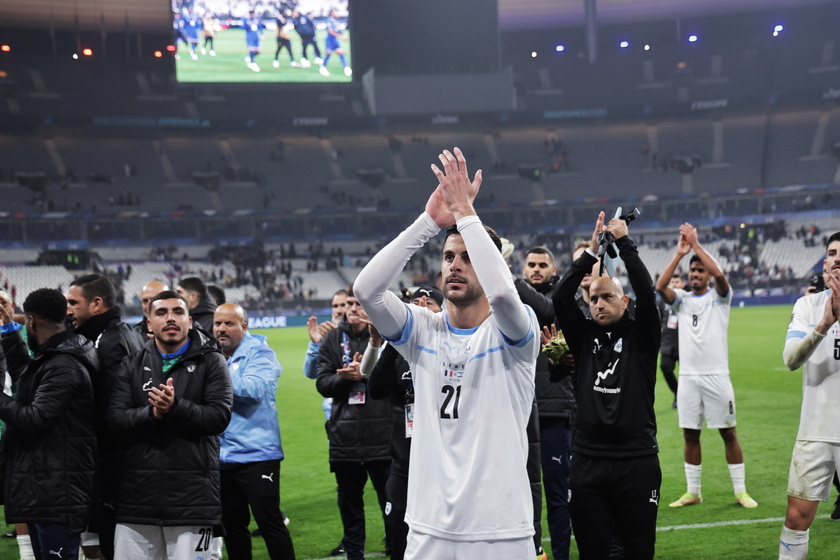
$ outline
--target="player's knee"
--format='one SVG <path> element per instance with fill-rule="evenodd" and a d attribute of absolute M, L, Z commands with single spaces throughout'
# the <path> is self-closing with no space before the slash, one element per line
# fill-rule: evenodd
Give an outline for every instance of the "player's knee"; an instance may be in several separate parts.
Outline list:
<path fill-rule="evenodd" d="M 722 438 L 726 443 L 733 443 L 737 442 L 737 436 L 735 428 L 724 428 L 719 430 Z"/>

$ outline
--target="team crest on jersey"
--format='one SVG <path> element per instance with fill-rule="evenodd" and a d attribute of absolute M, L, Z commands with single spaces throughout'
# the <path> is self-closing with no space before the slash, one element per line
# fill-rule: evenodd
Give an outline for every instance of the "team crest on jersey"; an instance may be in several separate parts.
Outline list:
<path fill-rule="evenodd" d="M 615 344 L 614 347 L 614 351 L 618 353 L 622 352 L 623 344 L 623 338 L 619 338 Z"/>
<path fill-rule="evenodd" d="M 187 364 L 186 368 L 189 373 L 191 373 L 195 371 L 196 367 L 196 365 L 192 363 L 188 364 Z"/>

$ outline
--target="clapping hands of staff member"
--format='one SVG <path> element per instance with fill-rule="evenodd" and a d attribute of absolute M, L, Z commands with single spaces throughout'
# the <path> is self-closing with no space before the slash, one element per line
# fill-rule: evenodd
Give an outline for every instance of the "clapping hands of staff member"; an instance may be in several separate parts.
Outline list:
<path fill-rule="evenodd" d="M 332 321 L 326 321 L 319 324 L 318 325 L 316 316 L 311 316 L 307 322 L 307 327 L 309 332 L 310 340 L 314 343 L 318 344 L 322 341 L 324 336 L 330 331 L 337 327 Z"/>
<path fill-rule="evenodd" d="M 363 358 L 363 354 L 356 352 L 351 362 L 343 367 L 338 369 L 336 372 L 339 376 L 346 380 L 353 381 L 360 381 L 362 377 L 360 369 L 360 365 Z"/>
<path fill-rule="evenodd" d="M 175 389 L 173 385 L 173 378 L 169 377 L 166 384 L 160 384 L 158 388 L 152 388 L 147 395 L 149 395 L 148 402 L 152 405 L 155 418 L 159 420 L 168 412 L 174 403 L 175 397 Z"/>
<path fill-rule="evenodd" d="M 457 220 L 466 215 L 475 215 L 472 203 L 478 193 L 482 180 L 482 170 L 477 171 L 473 180 L 469 180 L 465 158 L 461 150 L 456 147 L 453 153 L 445 149 L 439 158 L 443 167 L 443 171 L 434 164 L 430 167 L 440 183 L 427 202 L 425 210 L 440 228 L 445 228 L 455 224 Z"/>

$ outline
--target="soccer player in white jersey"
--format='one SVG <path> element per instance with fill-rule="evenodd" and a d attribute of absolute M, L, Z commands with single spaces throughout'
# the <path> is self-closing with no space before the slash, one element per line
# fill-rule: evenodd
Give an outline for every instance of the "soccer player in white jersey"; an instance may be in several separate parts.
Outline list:
<path fill-rule="evenodd" d="M 736 433 L 735 404 L 734 392 L 729 373 L 727 335 L 732 292 L 726 277 L 715 261 L 700 244 L 696 228 L 685 222 L 680 227 L 680 235 L 674 256 L 657 281 L 656 290 L 678 315 L 679 341 L 681 367 L 677 398 L 679 422 L 684 434 L 684 465 L 688 489 L 679 499 L 671 503 L 669 507 L 680 507 L 701 503 L 701 451 L 700 436 L 704 418 L 709 429 L 718 429 L 725 445 L 725 453 L 737 503 L 746 508 L 754 508 L 758 505 L 746 491 L 743 452 Z M 690 258 L 689 275 L 690 292 L 676 291 L 669 286 L 669 282 L 683 257 L 693 250 L 695 254 Z M 710 287 L 710 278 L 714 278 L 714 289 Z"/>
<path fill-rule="evenodd" d="M 792 371 L 804 365 L 801 416 L 789 473 L 787 513 L 781 535 L 779 553 L 779 560 L 803 560 L 808 553 L 809 528 L 815 517 L 819 501 L 828 502 L 833 476 L 840 464 L 840 352 L 840 327 L 837 322 L 840 317 L 840 232 L 836 232 L 828 240 L 823 268 L 828 290 L 804 296 L 795 303 L 786 338 L 783 355 L 785 365 Z"/>
<path fill-rule="evenodd" d="M 439 157 L 443 169 L 431 165 L 439 183 L 418 219 L 373 258 L 355 280 L 356 293 L 377 329 L 411 364 L 416 393 L 406 521 L 410 525 L 405 559 L 502 560 L 533 558 L 533 509 L 526 466 L 528 451 L 526 428 L 534 397 L 534 367 L 540 343 L 537 320 L 532 310 L 520 302 L 510 272 L 502 256 L 500 238 L 482 224 L 472 205 L 482 180 L 481 170 L 470 181 L 463 153 L 456 147 L 453 154 L 446 149 Z M 443 228 L 448 228 L 441 268 L 447 309 L 442 313 L 404 304 L 389 288 L 411 256 Z"/>

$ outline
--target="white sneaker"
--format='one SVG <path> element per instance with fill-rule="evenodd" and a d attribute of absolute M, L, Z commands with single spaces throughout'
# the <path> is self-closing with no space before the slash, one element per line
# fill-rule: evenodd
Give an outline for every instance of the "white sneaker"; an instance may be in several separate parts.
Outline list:
<path fill-rule="evenodd" d="M 207 53 L 206 49 L 205 48 L 201 48 L 201 51 L 200 51 L 202 55 L 206 55 Z"/>
<path fill-rule="evenodd" d="M 352 74 L 352 70 L 349 66 L 345 66 L 347 67 L 344 67 L 344 72 L 345 76 L 351 76 Z"/>
<path fill-rule="evenodd" d="M 305 68 L 309 68 L 311 65 L 311 64 L 308 59 L 304 58 L 302 58 L 300 63 L 301 67 Z"/>
<path fill-rule="evenodd" d="M 180 60 L 180 55 L 176 53 L 175 52 L 174 57 L 176 60 Z"/>
<path fill-rule="evenodd" d="M 278 60 L 274 60 L 273 63 L 273 67 L 275 68 L 279 68 L 279 64 L 280 65 Z"/>
<path fill-rule="evenodd" d="M 198 59 L 198 55 L 193 51 L 192 52 L 191 50 L 190 55 L 193 60 L 197 60 Z"/>
<path fill-rule="evenodd" d="M 319 73 L 324 76 L 330 76 L 330 72 L 324 67 L 322 65 L 319 69 Z"/>
<path fill-rule="evenodd" d="M 245 63 L 249 65 L 251 64 L 251 60 L 250 57 L 246 56 L 244 59 Z"/>
<path fill-rule="evenodd" d="M 209 52 L 210 56 L 216 56 L 216 52 L 214 50 L 210 50 Z"/>
<path fill-rule="evenodd" d="M 297 63 L 299 62 L 291 61 L 290 66 L 294 68 L 297 68 L 301 67 L 301 64 Z"/>
<path fill-rule="evenodd" d="M 321 65 L 324 63 L 320 57 L 316 57 L 315 60 L 316 64 Z"/>
<path fill-rule="evenodd" d="M 260 72 L 261 70 L 259 66 L 255 63 L 252 63 L 248 65 L 251 70 L 255 72 Z"/>

